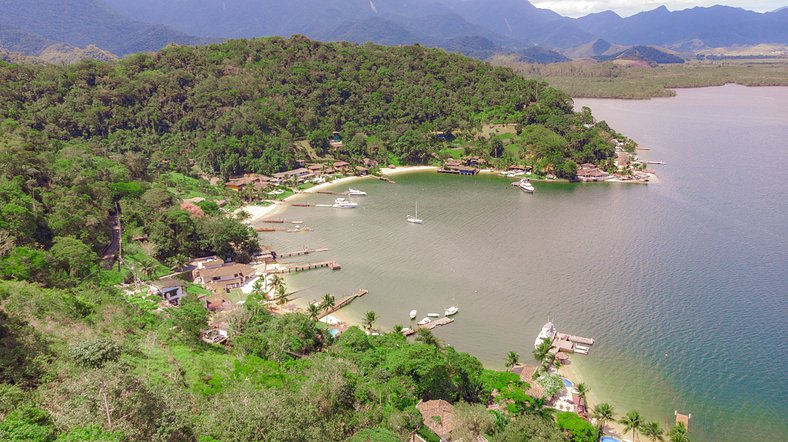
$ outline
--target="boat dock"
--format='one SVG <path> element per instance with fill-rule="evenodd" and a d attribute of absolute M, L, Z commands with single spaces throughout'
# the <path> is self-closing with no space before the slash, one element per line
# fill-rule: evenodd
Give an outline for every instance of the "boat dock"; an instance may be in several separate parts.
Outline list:
<path fill-rule="evenodd" d="M 675 420 L 676 423 L 683 423 L 688 431 L 689 429 L 689 422 L 691 418 L 691 414 L 685 415 L 681 413 L 680 413 L 676 410 L 674 410 Z"/>
<path fill-rule="evenodd" d="M 322 194 L 334 195 L 347 196 L 351 194 L 347 191 L 342 192 L 326 191 L 317 191 L 313 193 Z"/>
<path fill-rule="evenodd" d="M 575 353 L 587 355 L 595 341 L 594 339 L 580 336 L 570 335 L 563 333 L 557 333 L 553 342 L 553 349 L 566 353 Z"/>
<path fill-rule="evenodd" d="M 330 249 L 326 248 L 312 249 L 304 248 L 303 250 L 290 252 L 286 252 L 277 254 L 277 258 L 287 258 L 297 256 L 309 255 L 309 254 L 328 251 Z"/>
<path fill-rule="evenodd" d="M 364 289 L 360 289 L 353 293 L 343 298 L 335 303 L 334 307 L 322 313 L 317 319 L 320 319 L 333 313 L 337 311 L 346 306 L 354 300 L 367 294 L 368 294 L 368 290 Z"/>
<path fill-rule="evenodd" d="M 307 232 L 311 232 L 313 228 L 309 227 L 302 227 L 298 225 L 293 228 L 279 228 L 268 226 L 263 226 L 254 228 L 256 232 L 286 232 L 290 233 Z"/>
<path fill-rule="evenodd" d="M 666 164 L 665 162 L 661 161 L 642 161 L 646 164 L 653 165 L 662 165 Z"/>
<path fill-rule="evenodd" d="M 294 220 L 290 221 L 282 219 L 263 219 L 262 221 L 263 223 L 280 224 L 290 223 L 291 224 L 303 224 L 303 221 L 299 220 Z"/>
<path fill-rule="evenodd" d="M 288 267 L 281 268 L 271 271 L 272 274 L 293 273 L 315 269 L 322 268 L 328 268 L 332 270 L 340 270 L 341 266 L 335 261 L 324 261 L 320 262 L 307 264 L 296 265 Z"/>
<path fill-rule="evenodd" d="M 429 330 L 431 330 L 439 326 L 446 325 L 451 323 L 454 322 L 454 319 L 449 317 L 443 317 L 430 322 L 426 324 L 419 326 L 421 328 L 425 328 Z"/>

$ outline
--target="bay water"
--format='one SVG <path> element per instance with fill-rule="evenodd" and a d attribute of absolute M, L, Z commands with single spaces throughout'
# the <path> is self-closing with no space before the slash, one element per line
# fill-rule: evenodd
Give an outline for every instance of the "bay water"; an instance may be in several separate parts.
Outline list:
<path fill-rule="evenodd" d="M 376 311 L 378 328 L 413 325 L 407 312 L 417 308 L 419 318 L 456 304 L 461 309 L 454 323 L 433 330 L 444 343 L 477 356 L 487 367 L 502 369 L 508 351 L 518 352 L 524 362 L 532 361 L 533 340 L 544 323 L 551 319 L 560 331 L 597 339 L 589 356 L 572 356 L 572 368 L 591 389 L 590 403 L 610 402 L 621 416 L 631 408 L 669 428 L 675 410 L 692 414 L 691 439 L 715 441 L 788 440 L 788 213 L 788 87 L 750 88 L 732 86 L 679 90 L 677 97 L 642 101 L 582 99 L 575 106 L 590 106 L 596 116 L 651 150 L 638 152 L 641 158 L 666 162 L 656 166 L 660 182 L 646 185 L 613 183 L 535 183 L 536 192 L 529 195 L 510 185 L 513 179 L 490 175 L 467 177 L 422 173 L 395 175 L 396 185 L 368 178 L 351 184 L 369 193 L 352 199 L 361 205 L 358 209 L 308 208 L 291 207 L 279 217 L 303 220 L 314 232 L 261 234 L 261 241 L 280 251 L 326 247 L 330 251 L 286 261 L 301 262 L 333 259 L 342 265 L 342 271 L 316 270 L 286 277 L 288 285 L 305 302 L 330 293 L 338 299 L 363 287 L 371 292 L 335 315 L 358 323 L 367 311 Z M 297 202 L 331 204 L 332 195 L 299 196 Z M 404 221 L 417 205 L 424 224 L 415 226 Z"/>

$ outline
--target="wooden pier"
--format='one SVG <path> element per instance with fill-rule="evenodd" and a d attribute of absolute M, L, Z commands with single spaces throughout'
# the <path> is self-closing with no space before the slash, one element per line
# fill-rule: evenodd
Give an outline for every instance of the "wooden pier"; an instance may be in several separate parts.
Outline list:
<path fill-rule="evenodd" d="M 303 224 L 303 221 L 297 220 L 288 221 L 283 219 L 265 219 L 261 221 L 264 223 L 279 224 L 291 223 L 289 224 Z"/>
<path fill-rule="evenodd" d="M 553 349 L 566 353 L 577 353 L 587 355 L 590 349 L 589 347 L 595 343 L 594 339 L 580 336 L 570 335 L 563 333 L 557 333 L 556 337 L 552 344 Z"/>
<path fill-rule="evenodd" d="M 349 194 L 349 192 L 347 191 L 343 192 L 325 191 L 317 191 L 313 193 L 322 194 L 335 195 L 348 196 Z"/>
<path fill-rule="evenodd" d="M 269 272 L 273 274 L 292 273 L 322 268 L 328 268 L 332 270 L 340 270 L 341 266 L 335 261 L 325 261 L 321 262 L 315 263 L 296 265 L 279 269 Z"/>
<path fill-rule="evenodd" d="M 449 317 L 444 317 L 437 319 L 426 324 L 418 326 L 421 328 L 427 328 L 425 329 L 431 330 L 439 326 L 446 325 L 451 323 L 454 322 L 454 319 Z"/>
<path fill-rule="evenodd" d="M 352 294 L 345 297 L 340 300 L 330 309 L 324 312 L 319 315 L 318 320 L 337 311 L 351 303 L 354 300 L 367 294 L 368 294 L 368 290 L 364 289 L 360 289 Z"/>
<path fill-rule="evenodd" d="M 279 228 L 268 226 L 263 226 L 254 228 L 256 232 L 285 232 L 292 233 L 307 232 L 311 232 L 312 228 L 307 226 L 302 228 L 299 224 L 293 228 Z"/>
<path fill-rule="evenodd" d="M 286 252 L 277 254 L 277 258 L 287 258 L 297 256 L 309 255 L 309 254 L 321 252 L 325 252 L 329 250 L 328 248 L 310 249 L 306 248 L 300 251 Z"/>

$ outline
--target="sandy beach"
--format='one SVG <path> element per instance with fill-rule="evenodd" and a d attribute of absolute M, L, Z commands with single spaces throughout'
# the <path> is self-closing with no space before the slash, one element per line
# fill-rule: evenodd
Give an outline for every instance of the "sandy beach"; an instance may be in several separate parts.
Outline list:
<path fill-rule="evenodd" d="M 569 379 L 575 384 L 584 382 L 582 374 L 571 361 L 573 358 L 584 357 L 579 355 L 574 355 L 570 357 L 570 363 L 562 365 L 558 372 L 560 375 Z M 631 442 L 631 436 L 627 438 L 623 431 L 624 426 L 614 421 L 606 424 L 604 433 L 615 437 L 625 442 Z M 592 385 L 591 389 L 587 395 L 587 399 L 590 406 L 588 412 L 590 413 L 594 406 L 605 401 L 603 392 L 596 391 Z M 627 410 L 616 410 L 617 419 Z"/>
<path fill-rule="evenodd" d="M 383 175 L 394 175 L 413 172 L 430 171 L 437 171 L 439 167 L 433 166 L 402 166 L 404 167 L 390 168 L 384 168 L 380 170 Z"/>

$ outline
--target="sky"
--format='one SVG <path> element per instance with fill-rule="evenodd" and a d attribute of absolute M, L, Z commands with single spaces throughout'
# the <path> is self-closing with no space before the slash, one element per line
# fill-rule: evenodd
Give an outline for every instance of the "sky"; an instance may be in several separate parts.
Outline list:
<path fill-rule="evenodd" d="M 788 0 L 530 0 L 532 4 L 540 8 L 550 9 L 562 15 L 573 17 L 577 17 L 606 10 L 612 10 L 624 17 L 640 12 L 654 9 L 664 4 L 670 11 L 685 9 L 700 6 L 711 6 L 717 4 L 723 4 L 727 6 L 739 7 L 750 10 L 761 12 L 771 11 L 788 5 Z"/>

